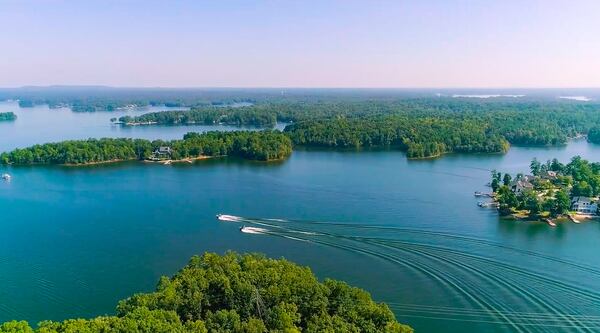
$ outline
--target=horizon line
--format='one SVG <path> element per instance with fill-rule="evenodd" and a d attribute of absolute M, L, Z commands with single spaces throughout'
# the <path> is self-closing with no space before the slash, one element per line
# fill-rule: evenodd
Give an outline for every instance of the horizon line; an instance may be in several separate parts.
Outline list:
<path fill-rule="evenodd" d="M 235 86 L 146 86 L 142 85 L 138 86 L 132 86 L 84 84 L 80 85 L 76 84 L 53 84 L 49 85 L 32 85 L 10 86 L 0 86 L 0 89 L 15 89 L 38 88 L 99 88 L 122 89 L 190 89 L 235 89 L 239 90 L 248 89 L 288 89 L 292 90 L 297 89 L 306 89 L 325 90 L 329 89 L 346 90 L 445 90 L 462 89 L 485 90 L 491 90 L 495 89 L 500 90 L 510 89 L 529 90 L 545 90 L 568 89 L 587 89 L 592 90 L 596 89 L 600 90 L 600 86 L 596 87 L 574 86 L 563 87 L 551 86 L 544 87 L 542 86 L 537 87 L 535 86 L 528 87 L 518 86 L 474 87 L 470 86 L 442 87 L 389 87 L 384 86 L 378 87 L 364 87 L 358 86 L 354 87 L 348 86 L 333 86 L 329 87 L 323 86 Z"/>

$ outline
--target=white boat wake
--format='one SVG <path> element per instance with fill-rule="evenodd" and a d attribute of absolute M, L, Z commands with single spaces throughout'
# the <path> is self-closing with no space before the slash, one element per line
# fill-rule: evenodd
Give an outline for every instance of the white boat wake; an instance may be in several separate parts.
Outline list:
<path fill-rule="evenodd" d="M 217 214 L 216 216 L 218 220 L 226 222 L 237 222 L 241 221 L 241 218 L 237 216 L 222 214 Z"/>
<path fill-rule="evenodd" d="M 244 233 L 255 234 L 263 234 L 268 232 L 268 230 L 263 228 L 254 227 L 250 227 L 242 226 L 244 227 L 240 228 L 240 231 Z"/>

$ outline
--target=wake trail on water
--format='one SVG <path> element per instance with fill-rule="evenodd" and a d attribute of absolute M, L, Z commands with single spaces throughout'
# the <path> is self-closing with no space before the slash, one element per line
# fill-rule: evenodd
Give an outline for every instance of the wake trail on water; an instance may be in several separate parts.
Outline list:
<path fill-rule="evenodd" d="M 320 221 L 284 219 L 273 219 L 251 218 L 237 217 L 241 220 L 249 222 L 258 222 L 263 221 L 268 222 L 279 222 L 293 224 L 310 224 L 324 226 L 332 226 L 351 229 L 361 229 L 420 234 L 433 235 L 431 236 L 460 240 L 471 243 L 476 243 L 508 250 L 521 254 L 525 254 L 529 256 L 533 256 L 571 266 L 584 271 L 596 274 L 600 277 L 600 269 L 585 264 L 567 260 L 536 252 L 524 249 L 517 248 L 487 240 L 469 236 L 422 229 L 378 225 L 354 223 L 347 223 Z"/>
<path fill-rule="evenodd" d="M 380 259 L 393 265 L 401 266 L 406 270 L 422 276 L 447 292 L 457 293 L 470 306 L 461 308 L 440 307 L 435 305 L 413 305 L 386 301 L 401 317 L 419 317 L 454 321 L 458 320 L 505 325 L 518 332 L 543 331 L 594 332 L 600 330 L 600 292 L 562 277 L 559 271 L 553 272 L 512 264 L 509 256 L 518 256 L 534 262 L 543 267 L 545 261 L 561 265 L 565 268 L 574 269 L 597 278 L 600 274 L 600 269 L 584 264 L 506 245 L 475 237 L 422 229 L 353 223 L 238 217 L 234 221 L 259 226 L 267 231 L 268 235 L 299 240 Z"/>

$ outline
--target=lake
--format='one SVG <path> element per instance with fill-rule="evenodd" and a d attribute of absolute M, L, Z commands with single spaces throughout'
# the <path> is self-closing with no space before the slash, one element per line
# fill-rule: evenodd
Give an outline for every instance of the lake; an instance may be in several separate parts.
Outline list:
<path fill-rule="evenodd" d="M 145 165 L 133 163 L 86 167 L 0 167 L 0 172 L 10 172 L 14 180 L 0 183 L 0 321 L 23 318 L 34 324 L 43 319 L 57 320 L 113 313 L 117 301 L 136 292 L 152 291 L 161 275 L 172 275 L 193 255 L 209 251 L 222 253 L 230 249 L 241 252 L 255 251 L 309 265 L 319 277 L 341 279 L 370 291 L 376 300 L 387 302 L 401 322 L 409 324 L 419 332 L 555 332 L 596 331 L 600 329 L 600 257 L 597 253 L 600 223 L 562 224 L 554 229 L 544 224 L 500 220 L 495 210 L 479 208 L 473 191 L 486 191 L 491 169 L 513 173 L 526 171 L 533 156 L 542 161 L 556 157 L 565 162 L 574 155 L 598 161 L 600 147 L 578 140 L 559 148 L 533 148 L 513 147 L 506 155 L 447 155 L 440 159 L 411 161 L 398 151 L 345 152 L 296 150 L 288 160 L 277 164 L 225 159 L 202 160 L 192 165 Z M 77 114 L 67 109 L 49 110 L 42 106 L 26 110 L 5 102 L 0 112 L 14 107 L 19 118 L 13 123 L 0 123 L 0 150 L 63 139 L 114 136 L 172 139 L 191 131 L 233 128 L 217 126 L 147 127 L 123 128 L 111 125 L 109 119 L 122 114 L 105 112 Z M 219 222 L 214 218 L 218 212 L 238 216 L 239 222 Z M 240 233 L 241 225 L 263 228 L 263 234 Z"/>

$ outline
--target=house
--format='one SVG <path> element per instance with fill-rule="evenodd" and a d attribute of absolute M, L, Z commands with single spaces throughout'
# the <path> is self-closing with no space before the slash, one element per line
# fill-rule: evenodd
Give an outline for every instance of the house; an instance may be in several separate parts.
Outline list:
<path fill-rule="evenodd" d="M 547 170 L 549 171 L 545 171 L 540 174 L 541 178 L 545 179 L 552 180 L 557 178 L 557 173 L 554 171 L 553 171 Z"/>
<path fill-rule="evenodd" d="M 520 180 L 514 180 L 511 184 L 511 189 L 514 193 L 518 194 L 529 190 L 533 190 L 534 186 L 533 185 L 530 181 L 522 179 L 518 179 Z"/>
<path fill-rule="evenodd" d="M 524 181 L 530 183 L 531 183 L 535 180 L 535 176 L 531 175 L 525 175 L 523 176 L 519 179 L 516 180 Z"/>
<path fill-rule="evenodd" d="M 571 209 L 579 214 L 586 215 L 593 215 L 597 214 L 598 210 L 598 205 L 595 201 L 594 203 L 590 197 L 577 196 L 572 198 L 571 205 Z"/>
<path fill-rule="evenodd" d="M 154 150 L 150 159 L 153 160 L 169 159 L 171 157 L 172 151 L 171 147 L 165 146 L 161 146 Z"/>

